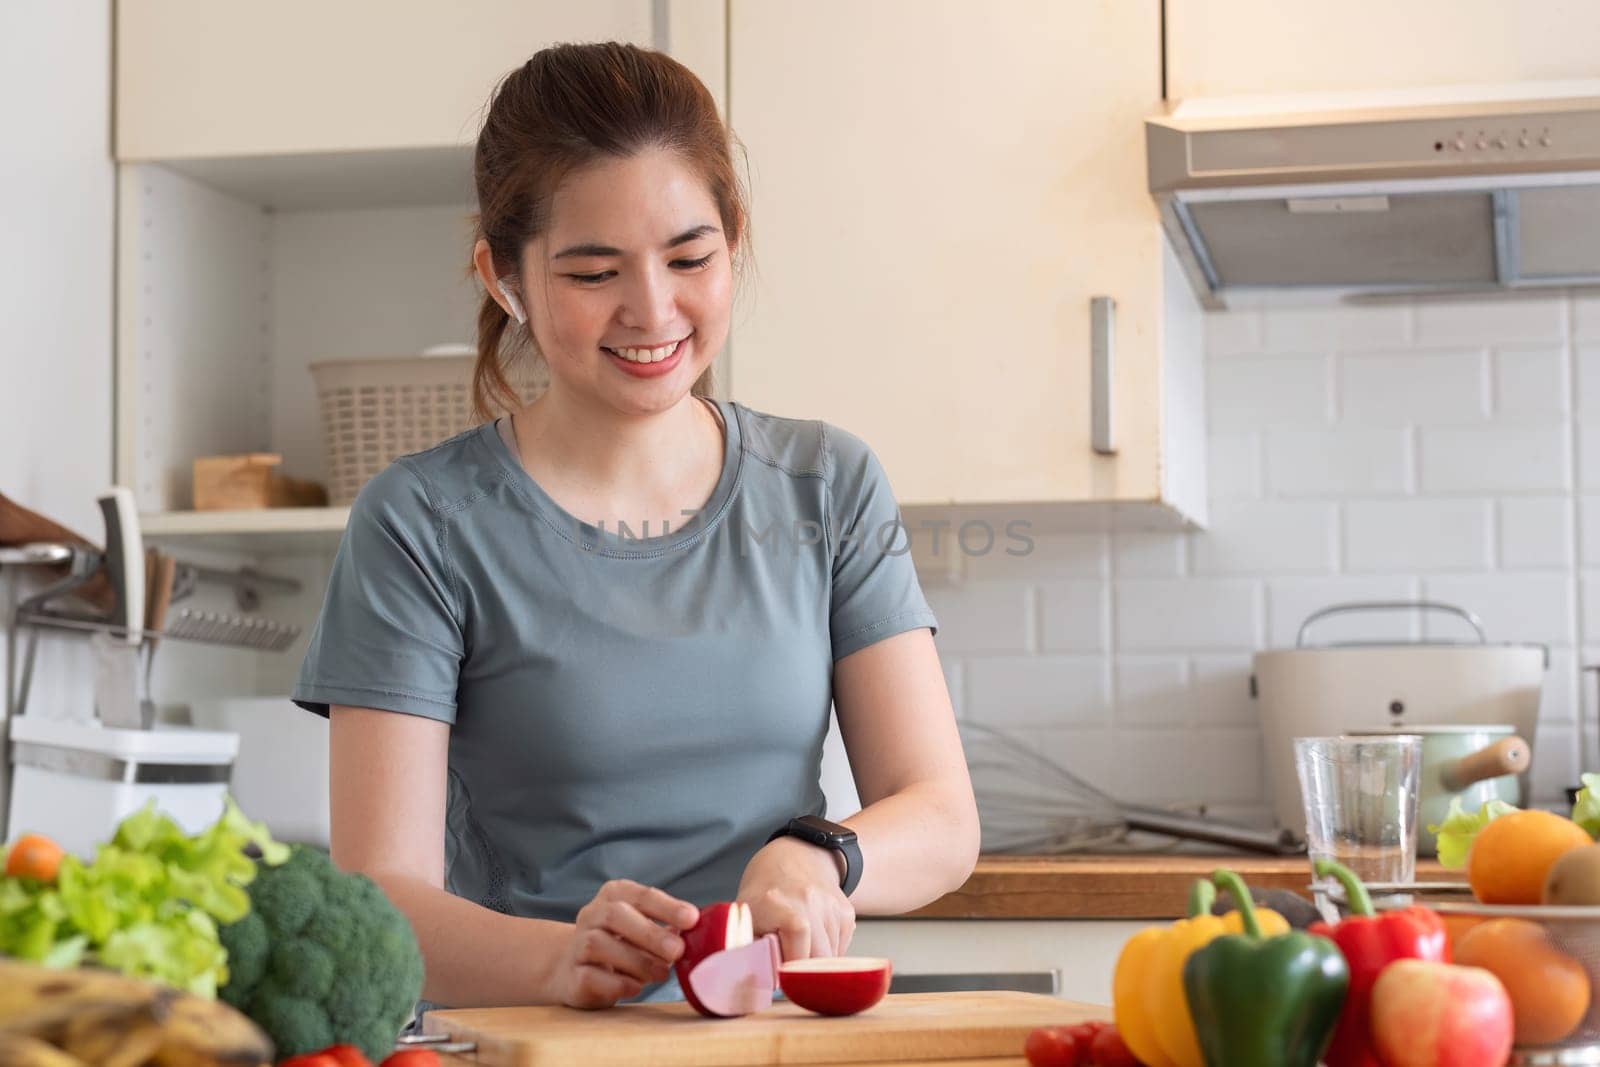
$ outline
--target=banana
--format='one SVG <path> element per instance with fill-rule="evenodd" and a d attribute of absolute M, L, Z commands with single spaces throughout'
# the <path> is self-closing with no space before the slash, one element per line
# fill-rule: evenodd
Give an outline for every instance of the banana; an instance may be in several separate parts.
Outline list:
<path fill-rule="evenodd" d="M 255 1024 L 230 1006 L 140 979 L 91 968 L 60 970 L 0 957 L 0 1039 L 30 1038 L 66 1049 L 71 1061 L 134 1067 L 151 1061 L 166 1067 L 255 1067 L 272 1062 L 273 1044 Z M 13 1061 L 0 1053 L 0 1067 L 8 1067 Z"/>
<path fill-rule="evenodd" d="M 89 1067 L 84 1061 L 58 1049 L 46 1042 L 29 1037 L 16 1035 L 0 1035 L 0 1063 L 8 1067 Z"/>
<path fill-rule="evenodd" d="M 59 1043 L 61 1050 L 84 1062 L 102 1067 L 141 1067 L 161 1046 L 166 1036 L 163 1026 L 147 1012 L 78 1016 L 67 1023 Z"/>

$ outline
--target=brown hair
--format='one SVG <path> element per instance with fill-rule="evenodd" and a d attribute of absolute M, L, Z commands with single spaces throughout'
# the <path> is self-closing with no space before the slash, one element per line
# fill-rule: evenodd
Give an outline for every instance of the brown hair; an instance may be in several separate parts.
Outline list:
<path fill-rule="evenodd" d="M 474 173 L 478 200 L 477 237 L 487 241 L 498 274 L 519 273 L 522 249 L 549 227 L 551 199 L 563 179 L 575 171 L 606 158 L 624 159 L 653 146 L 674 151 L 703 178 L 720 214 L 723 232 L 742 264 L 748 244 L 747 203 L 732 163 L 730 146 L 738 142 L 718 114 L 713 96 L 691 71 L 668 55 L 625 43 L 560 44 L 542 50 L 502 80 L 495 90 L 475 147 Z M 478 353 L 472 389 L 479 418 L 492 418 L 494 403 L 513 409 L 521 403 L 505 372 L 518 355 L 540 358 L 531 330 L 506 330 L 511 321 L 502 307 L 486 292 L 478 315 Z M 710 367 L 691 388 L 696 395 L 709 395 L 713 385 Z"/>

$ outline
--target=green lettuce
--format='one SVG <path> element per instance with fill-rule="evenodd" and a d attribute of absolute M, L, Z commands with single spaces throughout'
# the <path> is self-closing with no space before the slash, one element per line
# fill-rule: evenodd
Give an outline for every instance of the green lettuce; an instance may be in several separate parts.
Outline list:
<path fill-rule="evenodd" d="M 60 967 L 90 962 L 211 997 L 228 979 L 227 957 L 217 933 L 218 926 L 236 922 L 251 910 L 246 888 L 256 876 L 257 864 L 244 850 L 253 845 L 267 865 L 277 865 L 288 859 L 289 847 L 273 840 L 264 825 L 247 819 L 230 796 L 218 821 L 192 836 L 155 808 L 154 800 L 122 821 L 110 841 L 99 846 L 91 863 L 70 855 L 63 858 L 55 884 L 0 878 L 0 953 Z"/>
<path fill-rule="evenodd" d="M 1600 774 L 1592 773 L 1581 774 L 1582 787 L 1577 794 L 1571 817 L 1572 821 L 1576 822 L 1592 837 L 1600 836 Z"/>
<path fill-rule="evenodd" d="M 1427 830 L 1437 836 L 1437 855 L 1440 865 L 1447 869 L 1461 869 L 1466 867 L 1471 844 L 1477 833 L 1490 822 L 1499 817 L 1519 809 L 1501 800 L 1490 800 L 1481 805 L 1476 813 L 1469 812 L 1463 807 L 1460 796 L 1452 798 L 1446 817 L 1442 823 L 1428 826 Z"/>

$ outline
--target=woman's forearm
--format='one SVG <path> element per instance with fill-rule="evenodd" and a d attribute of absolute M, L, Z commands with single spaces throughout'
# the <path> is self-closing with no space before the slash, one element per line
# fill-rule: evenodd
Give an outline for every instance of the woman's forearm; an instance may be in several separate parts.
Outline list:
<path fill-rule="evenodd" d="M 876 802 L 842 822 L 856 832 L 863 857 L 863 876 L 850 898 L 858 915 L 892 915 L 914 910 L 960 887 L 970 875 L 977 859 L 980 834 L 970 788 L 961 783 L 920 783 Z"/>
<path fill-rule="evenodd" d="M 374 874 L 373 879 L 413 925 L 425 962 L 424 999 L 452 1007 L 471 1007 L 557 1003 L 552 980 L 558 959 L 575 929 L 573 924 L 504 915 L 415 878 Z"/>

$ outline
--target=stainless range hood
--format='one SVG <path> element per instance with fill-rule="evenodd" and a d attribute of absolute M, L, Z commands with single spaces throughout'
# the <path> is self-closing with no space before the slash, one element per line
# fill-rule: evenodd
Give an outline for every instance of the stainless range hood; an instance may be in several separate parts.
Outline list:
<path fill-rule="evenodd" d="M 1600 283 L 1600 80 L 1306 97 L 1191 100 L 1146 123 L 1150 191 L 1160 203 L 1163 224 L 1201 300 L 1207 307 L 1225 307 L 1228 295 L 1253 291 L 1309 289 L 1391 293 L 1456 292 Z"/>

